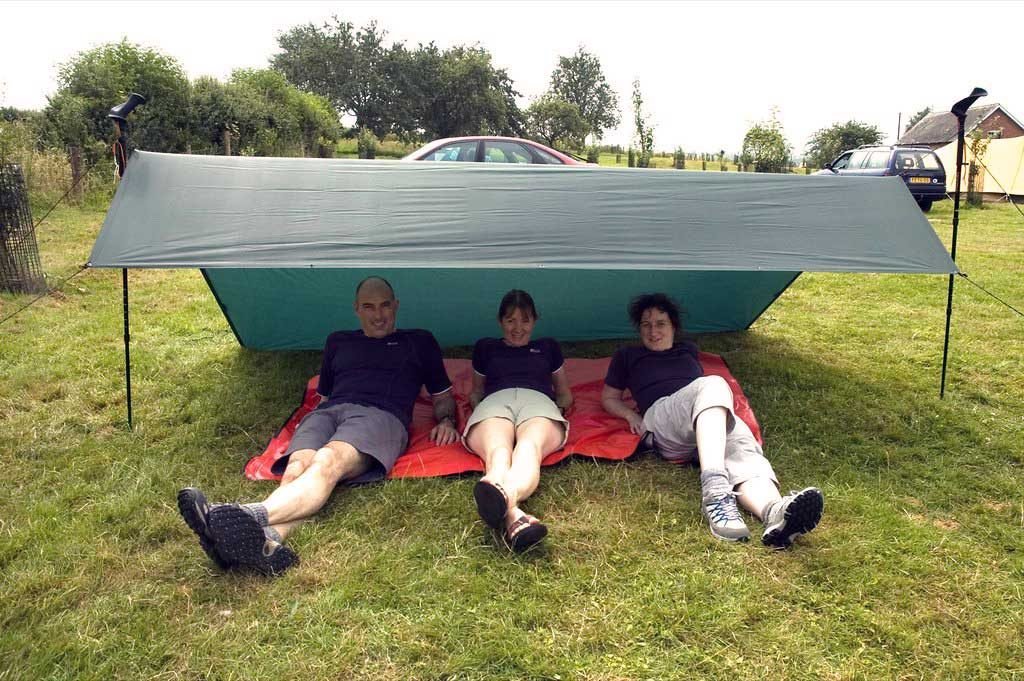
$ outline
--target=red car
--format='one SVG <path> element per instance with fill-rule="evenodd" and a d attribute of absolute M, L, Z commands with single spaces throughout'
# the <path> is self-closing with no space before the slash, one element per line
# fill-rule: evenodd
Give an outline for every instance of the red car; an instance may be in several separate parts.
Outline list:
<path fill-rule="evenodd" d="M 526 139 L 494 136 L 468 136 L 433 140 L 405 157 L 402 161 L 444 161 L 467 162 L 550 164 L 570 165 L 587 165 L 584 161 L 572 157 L 564 153 Z"/>

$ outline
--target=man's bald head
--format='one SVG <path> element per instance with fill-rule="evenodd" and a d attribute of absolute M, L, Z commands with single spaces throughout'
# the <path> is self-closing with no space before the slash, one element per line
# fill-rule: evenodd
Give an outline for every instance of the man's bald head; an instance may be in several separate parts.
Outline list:
<path fill-rule="evenodd" d="M 360 293 L 365 287 L 369 287 L 368 291 L 373 289 L 374 293 L 385 291 L 394 299 L 395 295 L 393 288 L 389 282 L 382 277 L 376 276 L 368 276 L 358 283 L 355 292 L 356 301 L 358 300 Z"/>
<path fill-rule="evenodd" d="M 383 338 L 394 332 L 399 303 L 389 282 L 381 277 L 371 276 L 360 282 L 357 287 L 354 308 L 362 329 L 367 336 L 374 338 Z"/>

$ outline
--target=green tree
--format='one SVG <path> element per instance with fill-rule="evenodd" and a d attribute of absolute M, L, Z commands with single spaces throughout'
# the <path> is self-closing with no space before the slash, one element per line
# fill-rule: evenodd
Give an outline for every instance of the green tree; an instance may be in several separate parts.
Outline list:
<path fill-rule="evenodd" d="M 190 117 L 191 147 L 194 153 L 219 155 L 224 153 L 223 143 L 225 130 L 237 139 L 238 115 L 229 86 L 212 77 L 204 77 L 196 78 L 192 85 Z"/>
<path fill-rule="evenodd" d="M 967 144 L 969 153 L 968 158 L 967 204 L 978 208 L 982 208 L 982 188 L 984 184 L 984 175 L 979 181 L 978 177 L 984 165 L 984 159 L 991 140 L 980 127 L 974 129 L 968 137 Z"/>
<path fill-rule="evenodd" d="M 484 134 L 507 135 L 521 135 L 524 131 L 523 115 L 516 102 L 519 95 L 505 70 L 493 67 L 491 54 L 484 48 L 457 46 L 441 52 L 432 44 L 418 51 L 419 71 L 424 78 L 421 109 L 418 117 L 419 125 L 428 138 Z"/>
<path fill-rule="evenodd" d="M 777 118 L 777 110 L 773 109 L 769 120 L 754 125 L 749 129 L 744 137 L 741 156 L 744 166 L 753 165 L 754 172 L 762 172 L 779 173 L 786 172 L 790 154 L 791 148 L 785 137 L 781 124 Z"/>
<path fill-rule="evenodd" d="M 904 128 L 904 134 L 908 131 L 929 114 L 933 111 L 930 106 L 928 106 L 911 116 Z"/>
<path fill-rule="evenodd" d="M 596 142 L 602 137 L 605 130 L 617 126 L 620 121 L 620 116 L 617 96 L 606 81 L 599 59 L 594 55 L 579 47 L 576 53 L 569 57 L 559 57 L 558 65 L 551 75 L 550 92 L 558 98 L 577 106 Z"/>
<path fill-rule="evenodd" d="M 393 50 L 384 46 L 385 33 L 373 22 L 357 31 L 353 24 L 333 16 L 331 22 L 319 27 L 311 23 L 292 28 L 277 37 L 281 52 L 272 58 L 272 66 L 301 89 L 319 94 L 329 100 L 339 113 L 356 116 L 356 126 L 368 128 L 378 136 L 391 132 L 394 125 L 389 113 L 396 98 L 396 87 L 388 77 Z"/>
<path fill-rule="evenodd" d="M 842 123 L 836 123 L 829 127 L 820 129 L 812 135 L 805 150 L 805 162 L 814 167 L 820 168 L 837 157 L 842 152 L 866 144 L 876 144 L 881 142 L 884 134 L 875 126 L 853 120 Z"/>
<path fill-rule="evenodd" d="M 685 169 L 685 153 L 681 147 L 677 147 L 673 155 L 673 168 L 683 170 L 681 169 Z"/>
<path fill-rule="evenodd" d="M 535 101 L 525 112 L 529 136 L 553 147 L 581 148 L 584 140 L 589 131 L 588 123 L 583 119 L 577 106 L 548 93 Z"/>
<path fill-rule="evenodd" d="M 635 136 L 639 147 L 637 158 L 637 167 L 648 168 L 653 154 L 653 127 L 649 125 L 647 117 L 643 112 L 643 102 L 639 80 L 634 80 L 633 85 L 633 93 L 632 97 L 634 113 Z"/>
<path fill-rule="evenodd" d="M 50 145 L 81 145 L 90 156 L 100 153 L 108 140 L 113 138 L 113 127 L 107 115 L 111 108 L 125 100 L 130 92 L 137 92 L 147 97 L 147 103 L 137 109 L 130 120 L 133 125 L 131 139 L 135 146 L 154 151 L 181 152 L 186 150 L 188 141 L 190 85 L 177 61 L 154 50 L 143 48 L 123 40 L 118 43 L 107 44 L 81 53 L 60 67 L 58 74 L 58 89 L 44 110 L 44 134 Z"/>
<path fill-rule="evenodd" d="M 340 114 L 355 115 L 357 127 L 370 129 L 378 139 L 391 132 L 408 139 L 423 134 L 430 138 L 465 134 L 521 134 L 523 127 L 523 116 L 516 103 L 518 95 L 505 70 L 493 67 L 490 53 L 483 48 L 458 46 L 442 51 L 433 42 L 411 51 L 400 43 L 384 46 L 386 34 L 373 22 L 359 30 L 334 16 L 332 22 L 319 27 L 311 24 L 294 27 L 277 38 L 282 52 L 272 59 L 273 67 L 302 89 L 325 96 Z"/>
<path fill-rule="evenodd" d="M 329 155 L 341 133 L 336 112 L 326 99 L 298 90 L 275 70 L 236 70 L 228 83 L 224 84 L 212 78 L 198 78 L 193 85 L 192 129 L 193 135 L 193 150 L 200 153 L 224 154 L 224 133 L 228 131 L 232 140 L 232 153 L 266 156 Z"/>

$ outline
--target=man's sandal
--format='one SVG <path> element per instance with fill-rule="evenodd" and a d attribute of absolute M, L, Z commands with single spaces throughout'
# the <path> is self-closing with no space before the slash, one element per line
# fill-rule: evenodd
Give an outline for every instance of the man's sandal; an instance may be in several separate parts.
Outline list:
<path fill-rule="evenodd" d="M 509 525 L 505 533 L 506 542 L 515 553 L 523 553 L 543 540 L 548 532 L 547 527 L 532 515 L 525 514 Z"/>
<path fill-rule="evenodd" d="M 508 509 L 508 498 L 504 490 L 499 484 L 481 480 L 475 485 L 473 492 L 479 516 L 490 528 L 497 529 L 502 528 Z"/>

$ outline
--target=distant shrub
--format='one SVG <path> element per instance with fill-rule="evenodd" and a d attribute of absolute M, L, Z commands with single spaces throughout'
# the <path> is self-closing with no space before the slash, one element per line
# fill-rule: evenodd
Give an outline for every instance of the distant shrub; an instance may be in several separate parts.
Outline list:
<path fill-rule="evenodd" d="M 685 169 L 685 162 L 686 160 L 684 151 L 681 147 L 677 147 L 677 148 L 673 155 L 673 167 L 680 170 Z"/>
<path fill-rule="evenodd" d="M 357 135 L 357 143 L 358 157 L 361 159 L 374 159 L 379 145 L 378 139 L 369 128 L 365 128 L 360 129 Z"/>

